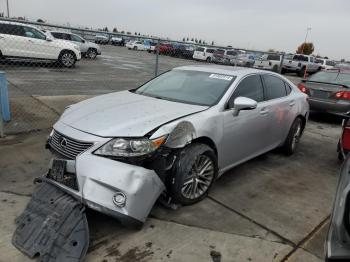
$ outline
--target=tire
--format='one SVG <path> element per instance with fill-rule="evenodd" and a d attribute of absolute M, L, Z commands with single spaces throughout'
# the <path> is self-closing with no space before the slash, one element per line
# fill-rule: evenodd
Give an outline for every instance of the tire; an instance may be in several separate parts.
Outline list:
<path fill-rule="evenodd" d="M 272 71 L 277 73 L 278 71 L 278 66 L 276 65 L 274 65 L 272 69 Z"/>
<path fill-rule="evenodd" d="M 92 48 L 91 48 L 87 50 L 86 56 L 90 59 L 95 59 L 97 56 L 97 50 Z"/>
<path fill-rule="evenodd" d="M 297 70 L 297 74 L 299 77 L 303 77 L 305 72 L 305 67 L 302 67 L 298 72 Z"/>
<path fill-rule="evenodd" d="M 176 162 L 174 164 L 172 175 L 170 182 L 170 195 L 174 202 L 183 205 L 190 205 L 200 201 L 206 197 L 217 176 L 217 158 L 212 148 L 204 144 L 195 143 L 187 146 L 181 151 Z"/>
<path fill-rule="evenodd" d="M 288 135 L 282 148 L 284 152 L 287 156 L 291 155 L 295 152 L 300 139 L 303 131 L 303 123 L 301 118 L 299 117 L 297 117 L 294 121 L 289 131 Z"/>
<path fill-rule="evenodd" d="M 63 51 L 62 51 L 60 55 L 58 60 L 60 64 L 61 65 L 67 68 L 71 68 L 75 65 L 76 61 L 76 57 L 73 51 L 65 50 Z"/>
<path fill-rule="evenodd" d="M 208 57 L 206 58 L 206 62 L 211 63 L 211 59 L 212 58 Z"/>
<path fill-rule="evenodd" d="M 287 72 L 286 71 L 283 67 L 281 70 L 281 74 L 283 75 Z"/>
<path fill-rule="evenodd" d="M 134 45 L 133 50 L 137 50 L 138 49 L 136 45 L 135 47 Z"/>

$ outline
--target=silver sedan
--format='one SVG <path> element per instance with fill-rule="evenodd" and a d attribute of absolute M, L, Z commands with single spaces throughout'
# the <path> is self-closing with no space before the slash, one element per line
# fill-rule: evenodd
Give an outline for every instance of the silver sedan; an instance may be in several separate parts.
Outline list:
<path fill-rule="evenodd" d="M 307 97 L 290 81 L 278 74 L 254 69 L 211 66 L 189 66 L 176 68 L 153 79 L 136 89 L 103 95 L 70 106 L 55 125 L 47 143 L 54 155 L 47 178 L 54 183 L 79 199 L 88 207 L 124 220 L 144 223 L 154 203 L 161 196 L 168 203 L 175 203 L 185 205 L 196 203 L 205 197 L 217 178 L 232 167 L 278 147 L 282 148 L 288 156 L 295 151 L 307 121 L 309 112 Z"/>

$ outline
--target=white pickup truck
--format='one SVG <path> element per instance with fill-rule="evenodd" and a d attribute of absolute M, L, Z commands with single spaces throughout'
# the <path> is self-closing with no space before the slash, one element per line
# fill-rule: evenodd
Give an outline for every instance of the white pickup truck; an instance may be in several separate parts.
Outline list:
<path fill-rule="evenodd" d="M 298 54 L 294 54 L 296 55 L 289 56 L 285 56 L 283 63 L 282 70 L 282 74 L 289 72 L 291 72 L 295 73 L 299 76 L 303 76 L 306 68 L 306 72 L 310 74 L 320 71 L 322 68 L 320 64 L 316 63 L 316 58 L 312 56 L 308 55 Z"/>
<path fill-rule="evenodd" d="M 254 69 L 255 68 L 273 71 L 275 72 L 279 72 L 279 70 L 281 63 L 282 55 L 276 54 L 266 54 L 262 56 L 261 59 L 255 61 L 254 65 Z"/>

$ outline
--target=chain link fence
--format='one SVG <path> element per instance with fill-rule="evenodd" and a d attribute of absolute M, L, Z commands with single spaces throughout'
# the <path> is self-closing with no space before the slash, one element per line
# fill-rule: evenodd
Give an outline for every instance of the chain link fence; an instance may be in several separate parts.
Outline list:
<path fill-rule="evenodd" d="M 198 64 L 219 64 L 227 66 L 235 66 L 252 67 L 280 72 L 282 68 L 284 53 L 263 52 L 238 48 L 209 45 L 192 42 L 174 41 L 137 35 L 115 33 L 32 22 L 0 18 L 0 71 L 5 72 L 7 84 L 11 118 L 0 126 L 1 131 L 6 135 L 48 129 L 53 125 L 66 106 L 97 95 L 134 88 L 161 73 L 178 66 Z"/>

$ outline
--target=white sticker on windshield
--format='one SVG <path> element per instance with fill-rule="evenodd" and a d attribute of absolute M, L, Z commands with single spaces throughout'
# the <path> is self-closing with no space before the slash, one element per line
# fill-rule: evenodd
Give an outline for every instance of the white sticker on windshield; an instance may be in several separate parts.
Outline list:
<path fill-rule="evenodd" d="M 218 79 L 229 81 L 231 81 L 233 78 L 233 76 L 225 75 L 216 74 L 212 74 L 208 77 Z"/>

